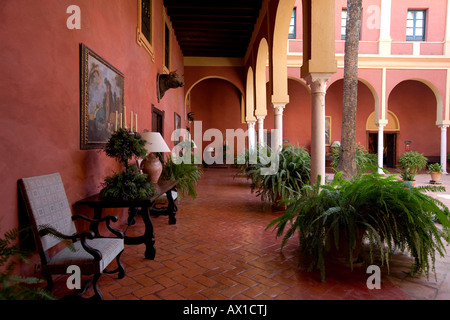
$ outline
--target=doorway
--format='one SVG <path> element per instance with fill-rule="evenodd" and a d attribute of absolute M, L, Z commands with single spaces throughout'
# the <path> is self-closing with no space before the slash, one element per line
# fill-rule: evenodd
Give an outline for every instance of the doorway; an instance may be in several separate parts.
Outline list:
<path fill-rule="evenodd" d="M 152 131 L 154 132 L 158 132 L 160 133 L 163 138 L 164 136 L 164 118 L 165 112 L 161 110 L 160 110 L 153 105 L 152 106 Z"/>
<path fill-rule="evenodd" d="M 397 139 L 397 133 L 384 133 L 384 142 L 383 159 L 383 163 L 385 167 L 390 168 L 396 168 Z M 369 132 L 368 141 L 369 139 L 368 147 L 369 153 L 378 153 L 378 133 Z"/>

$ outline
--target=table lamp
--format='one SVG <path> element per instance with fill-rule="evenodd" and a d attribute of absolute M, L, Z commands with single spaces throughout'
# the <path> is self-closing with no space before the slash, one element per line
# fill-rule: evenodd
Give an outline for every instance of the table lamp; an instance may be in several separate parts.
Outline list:
<path fill-rule="evenodd" d="M 151 132 L 145 131 L 141 136 L 146 142 L 145 149 L 149 152 L 143 160 L 141 164 L 141 168 L 144 173 L 147 174 L 150 181 L 155 184 L 157 183 L 160 176 L 163 168 L 161 162 L 156 154 L 158 152 L 170 152 L 170 150 L 159 132 Z"/>

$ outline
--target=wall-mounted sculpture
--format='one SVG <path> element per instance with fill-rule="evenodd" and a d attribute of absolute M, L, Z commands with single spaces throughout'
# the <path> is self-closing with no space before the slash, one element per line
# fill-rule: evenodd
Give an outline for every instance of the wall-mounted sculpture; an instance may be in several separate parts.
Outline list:
<path fill-rule="evenodd" d="M 184 81 L 183 81 L 181 76 L 176 73 L 176 71 L 173 71 L 168 74 L 157 74 L 157 89 L 158 103 L 168 89 L 182 87 L 184 86 Z"/>

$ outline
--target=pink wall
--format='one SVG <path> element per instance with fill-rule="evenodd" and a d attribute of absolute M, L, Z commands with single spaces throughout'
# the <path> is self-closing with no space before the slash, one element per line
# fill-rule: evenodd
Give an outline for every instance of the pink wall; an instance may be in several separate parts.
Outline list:
<path fill-rule="evenodd" d="M 139 131 L 151 128 L 151 104 L 166 111 L 166 133 L 173 128 L 173 112 L 184 113 L 184 89 L 173 89 L 167 92 L 161 103 L 157 102 L 155 85 L 157 72 L 162 72 L 162 34 L 159 28 L 155 29 L 154 38 L 155 62 L 152 62 L 146 51 L 136 43 L 137 1 L 101 0 L 54 1 L 50 0 L 36 1 L 17 0 L 2 2 L 0 13 L 2 24 L 0 31 L 0 61 L 2 97 L 1 101 L 0 134 L 1 142 L 0 149 L 3 159 L 0 164 L 2 174 L 1 195 L 0 232 L 4 232 L 18 225 L 17 194 L 17 179 L 60 171 L 71 204 L 82 198 L 97 192 L 104 178 L 118 168 L 118 164 L 99 150 L 80 150 L 80 63 L 79 44 L 83 43 L 123 73 L 125 77 L 125 90 L 124 97 L 128 112 L 133 111 L 138 114 Z M 67 7 L 75 3 L 81 8 L 81 30 L 69 30 L 65 25 L 70 15 L 66 13 Z M 184 73 L 182 55 L 177 43 L 173 39 L 171 61 L 180 74 Z M 153 2 L 155 13 L 162 13 L 162 0 Z M 162 25 L 162 14 L 154 14 L 154 26 Z"/>
<path fill-rule="evenodd" d="M 391 92 L 389 96 L 388 103 L 389 110 L 395 113 L 400 123 L 400 132 L 397 139 L 398 148 L 397 156 L 400 156 L 405 150 L 404 140 L 412 140 L 411 150 L 420 152 L 427 156 L 440 156 L 440 130 L 436 125 L 436 100 L 434 95 L 430 88 L 421 82 L 412 80 L 407 80 L 398 84 Z"/>
<path fill-rule="evenodd" d="M 447 1 L 443 0 L 427 1 L 424 6 L 424 1 L 418 0 L 399 0 L 397 1 L 392 1 L 392 12 L 391 23 L 391 35 L 393 43 L 392 50 L 392 54 L 412 54 L 412 42 L 406 42 L 406 22 L 407 12 L 409 9 L 416 10 L 427 9 L 426 18 L 426 28 L 425 41 L 430 42 L 442 42 L 445 38 L 445 31 L 446 13 Z M 440 44 L 429 45 L 431 44 L 424 44 L 424 48 L 421 48 L 421 54 L 442 54 L 444 45 Z"/>
<path fill-rule="evenodd" d="M 197 141 L 196 137 L 201 133 L 202 137 L 206 130 L 211 129 L 217 129 L 221 131 L 223 138 L 222 142 L 226 141 L 226 130 L 231 129 L 235 130 L 241 128 L 245 133 L 247 130 L 247 125 L 241 122 L 241 94 L 235 85 L 228 81 L 222 79 L 210 78 L 202 81 L 195 85 L 191 91 L 190 104 L 194 119 L 202 122 L 202 133 L 195 132 L 193 124 L 191 127 L 193 138 Z M 202 150 L 214 141 L 207 141 L 203 140 Z M 244 150 L 236 150 L 237 144 L 235 140 L 235 152 L 239 153 Z"/>
<path fill-rule="evenodd" d="M 359 52 L 365 54 L 374 54 L 378 53 L 378 41 L 380 33 L 379 25 L 380 23 L 379 17 L 381 0 L 368 0 L 363 2 L 361 21 L 361 37 L 359 47 Z M 345 49 L 345 40 L 341 40 L 341 14 L 342 10 L 347 8 L 347 0 L 337 0 L 335 3 L 335 25 L 336 53 L 344 53 Z"/>

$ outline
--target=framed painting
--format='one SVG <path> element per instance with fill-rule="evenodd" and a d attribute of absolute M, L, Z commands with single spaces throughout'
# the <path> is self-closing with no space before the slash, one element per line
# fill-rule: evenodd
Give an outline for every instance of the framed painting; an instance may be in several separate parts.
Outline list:
<path fill-rule="evenodd" d="M 117 114 L 122 114 L 124 110 L 124 75 L 118 70 L 83 44 L 80 45 L 81 55 L 81 61 L 80 65 L 81 69 L 81 99 L 81 149 L 103 148 L 106 143 L 115 129 L 116 119 Z"/>
<path fill-rule="evenodd" d="M 331 116 L 326 116 L 325 119 L 325 144 L 326 146 L 330 146 L 331 144 Z"/>
<path fill-rule="evenodd" d="M 181 117 L 178 113 L 174 112 L 174 130 L 181 129 Z M 175 145 L 179 143 L 180 141 L 180 133 L 179 131 L 175 131 L 176 135 L 175 133 L 174 139 L 175 137 L 174 143 L 175 141 Z"/>

